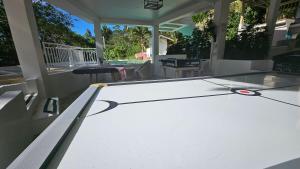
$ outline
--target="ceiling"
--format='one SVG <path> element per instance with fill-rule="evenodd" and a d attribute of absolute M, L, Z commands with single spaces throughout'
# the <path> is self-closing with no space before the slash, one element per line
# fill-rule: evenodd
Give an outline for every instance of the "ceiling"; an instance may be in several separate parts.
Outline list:
<path fill-rule="evenodd" d="M 164 0 L 164 6 L 160 9 L 156 11 L 147 9 L 144 9 L 144 1 L 142 0 L 96 0 L 98 1 L 92 0 L 72 0 L 75 2 L 73 3 L 78 3 L 82 6 L 89 9 L 90 10 L 97 15 L 102 18 L 122 18 L 126 19 L 145 20 L 149 21 L 163 16 L 164 15 L 173 10 L 178 10 L 179 7 L 182 8 L 190 5 L 199 2 L 199 0 Z"/>
<path fill-rule="evenodd" d="M 75 15 L 90 22 L 97 20 L 103 23 L 133 24 L 138 25 L 147 25 L 160 24 L 160 26 L 166 30 L 170 31 L 174 31 L 182 28 L 186 26 L 191 23 L 189 18 L 196 12 L 212 8 L 215 0 L 164 0 L 164 4 L 162 8 L 156 11 L 154 10 L 144 9 L 144 0 L 58 0 L 48 0 L 48 2 L 71 13 L 73 15 Z"/>

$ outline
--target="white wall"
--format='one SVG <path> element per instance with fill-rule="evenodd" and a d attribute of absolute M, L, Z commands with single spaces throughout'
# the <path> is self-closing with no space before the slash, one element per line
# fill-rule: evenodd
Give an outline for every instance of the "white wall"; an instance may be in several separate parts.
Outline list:
<path fill-rule="evenodd" d="M 17 155 L 23 151 L 30 143 L 33 140 L 34 134 L 44 129 L 54 118 L 37 119 L 33 117 L 37 113 L 38 104 L 42 103 L 39 95 L 35 98 L 34 103 L 31 107 L 26 107 L 23 93 L 37 93 L 37 79 L 32 79 L 34 80 L 29 80 L 23 83 L 11 85 L 1 86 L 0 89 L 0 149 L 0 168 L 4 168 L 17 157 Z M 88 75 L 77 75 L 70 72 L 62 72 L 64 73 L 50 74 L 49 76 L 49 80 L 48 84 L 49 88 L 49 97 L 54 96 L 62 98 L 67 96 L 75 92 L 86 89 L 89 85 L 90 81 Z"/>
<path fill-rule="evenodd" d="M 0 151 L 0 168 L 4 168 L 17 157 L 19 153 L 20 153 L 29 145 L 33 138 L 32 128 L 30 123 L 31 119 L 31 113 L 26 110 L 26 106 L 24 100 L 24 94 L 20 91 L 8 91 L 1 95 L 0 98 Z"/>
<path fill-rule="evenodd" d="M 161 38 L 160 36 L 159 43 L 159 55 L 166 55 L 167 53 L 168 44 L 168 40 L 164 38 Z M 149 45 L 150 47 L 146 49 L 146 52 L 149 57 L 151 56 L 152 46 L 152 42 L 151 40 Z"/>
<path fill-rule="evenodd" d="M 167 53 L 168 44 L 167 39 L 160 38 L 159 43 L 159 55 L 166 55 Z"/>
<path fill-rule="evenodd" d="M 85 89 L 89 86 L 90 82 L 89 75 L 82 75 L 74 74 L 70 71 L 58 73 L 53 74 L 49 74 L 49 81 L 47 85 L 49 85 L 49 89 L 48 93 L 49 97 L 61 97 L 59 98 L 65 97 L 75 92 Z M 24 92 L 24 94 L 32 93 L 36 93 L 38 92 L 37 79 L 30 79 L 25 82 L 17 84 L 5 85 L 0 86 L 0 94 L 1 94 L 7 91 L 13 91 L 20 90 Z"/>
<path fill-rule="evenodd" d="M 4 85 L 0 86 L 0 95 L 4 93 L 5 92 L 10 91 L 14 91 L 19 90 L 23 91 L 24 94 L 33 93 L 37 93 L 38 91 L 37 86 L 38 80 L 36 79 L 29 79 L 24 82 L 15 84 Z"/>
<path fill-rule="evenodd" d="M 61 72 L 63 73 L 50 74 L 49 77 L 49 96 L 52 97 L 57 97 L 62 98 L 68 96 L 73 93 L 82 90 L 86 89 L 89 85 L 90 83 L 89 75 L 82 75 L 74 74 L 70 71 L 66 72 Z"/>
<path fill-rule="evenodd" d="M 271 71 L 273 67 L 273 61 L 269 60 L 218 60 L 218 64 L 216 74 L 214 75 L 230 75 L 234 74 L 247 73 L 265 71 Z"/>

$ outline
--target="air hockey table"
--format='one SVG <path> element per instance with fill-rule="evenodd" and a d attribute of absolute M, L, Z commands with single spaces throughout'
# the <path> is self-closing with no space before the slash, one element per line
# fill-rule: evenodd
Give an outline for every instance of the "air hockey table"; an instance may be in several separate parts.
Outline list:
<path fill-rule="evenodd" d="M 108 84 L 96 84 L 92 85 L 42 133 L 34 140 L 32 144 L 12 162 L 8 168 L 39 168 L 86 169 L 92 168 L 113 169 L 257 169 L 265 168 L 272 169 L 300 169 L 300 76 L 274 73 L 257 73 L 228 76 L 135 82 Z"/>

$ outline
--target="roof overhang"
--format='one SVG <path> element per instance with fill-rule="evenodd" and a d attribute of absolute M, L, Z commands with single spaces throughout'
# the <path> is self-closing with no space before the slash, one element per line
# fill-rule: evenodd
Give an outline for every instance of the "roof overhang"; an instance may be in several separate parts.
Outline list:
<path fill-rule="evenodd" d="M 213 8 L 215 0 L 164 0 L 164 5 L 161 9 L 156 11 L 144 9 L 143 4 L 143 0 L 58 0 L 46 0 L 50 3 L 66 11 L 87 21 L 92 23 L 96 21 L 100 21 L 102 23 L 127 24 L 138 25 L 153 25 L 160 24 L 161 30 L 170 31 L 175 31 L 183 28 L 190 24 L 192 24 L 189 20 L 194 13 L 212 8 Z"/>

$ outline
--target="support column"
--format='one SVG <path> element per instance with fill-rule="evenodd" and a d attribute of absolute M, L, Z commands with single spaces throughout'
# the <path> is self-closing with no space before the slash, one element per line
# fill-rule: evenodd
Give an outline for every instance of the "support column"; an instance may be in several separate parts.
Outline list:
<path fill-rule="evenodd" d="M 268 32 L 269 38 L 270 49 L 271 48 L 274 34 L 276 25 L 276 22 L 279 14 L 280 4 L 281 0 L 271 0 L 270 3 L 269 8 L 268 6 L 268 11 L 266 20 Z"/>
<path fill-rule="evenodd" d="M 94 21 L 94 29 L 95 37 L 96 49 L 96 53 L 97 57 L 99 60 L 99 64 L 102 64 L 103 60 L 104 60 L 103 51 L 104 50 L 103 45 L 103 40 L 101 28 L 101 24 L 100 24 L 99 20 L 95 20 L 97 21 Z"/>
<path fill-rule="evenodd" d="M 47 80 L 48 76 L 45 64 L 43 57 L 43 53 L 39 39 L 39 35 L 35 18 L 32 6 L 32 0 L 4 0 L 3 2 L 10 28 L 16 50 L 22 71 L 24 79 L 27 80 L 35 78 L 39 79 L 38 80 L 38 88 L 40 96 L 45 97 L 47 96 Z"/>
<path fill-rule="evenodd" d="M 299 2 L 297 9 L 295 17 L 295 23 L 300 23 L 300 4 Z"/>
<path fill-rule="evenodd" d="M 241 11 L 242 9 L 240 19 L 238 30 L 239 31 L 240 31 L 244 30 L 245 26 L 243 25 L 245 25 L 244 20 L 245 8 L 245 4 L 244 0 L 241 0 Z"/>
<path fill-rule="evenodd" d="M 230 0 L 220 0 L 215 2 L 214 13 L 214 21 L 216 28 L 216 41 L 212 44 L 211 57 L 210 66 L 211 64 L 211 70 L 214 74 L 217 73 L 217 68 L 218 60 L 222 59 L 224 58 L 225 44 L 226 38 L 226 34 L 228 19 L 229 12 Z"/>
<path fill-rule="evenodd" d="M 151 51 L 152 55 L 152 60 L 154 61 L 155 58 L 158 54 L 159 56 L 159 25 L 153 25 L 152 28 L 152 53 Z"/>

